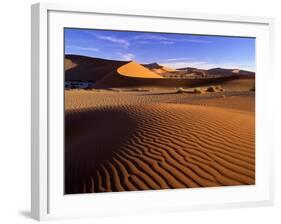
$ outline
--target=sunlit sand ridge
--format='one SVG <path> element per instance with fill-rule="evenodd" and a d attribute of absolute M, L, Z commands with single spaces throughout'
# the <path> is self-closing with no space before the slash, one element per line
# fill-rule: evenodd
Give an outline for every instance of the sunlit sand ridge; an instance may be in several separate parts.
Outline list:
<path fill-rule="evenodd" d="M 124 76 L 136 78 L 149 78 L 147 79 L 156 78 L 163 78 L 163 77 L 153 72 L 137 63 L 133 61 L 132 61 L 118 68 L 117 71 L 119 74 Z"/>
<path fill-rule="evenodd" d="M 66 147 L 65 151 L 66 185 L 65 193 L 103 192 L 155 189 L 222 186 L 255 184 L 255 148 L 254 97 L 235 96 L 231 98 L 218 98 L 194 100 L 183 95 L 166 94 L 98 92 L 88 91 L 66 91 Z"/>

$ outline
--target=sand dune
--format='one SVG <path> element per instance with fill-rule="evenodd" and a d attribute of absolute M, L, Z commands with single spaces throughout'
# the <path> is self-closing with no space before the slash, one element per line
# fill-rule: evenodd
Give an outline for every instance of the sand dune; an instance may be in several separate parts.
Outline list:
<path fill-rule="evenodd" d="M 72 55 L 67 55 L 65 59 L 66 80 L 77 81 L 77 80 L 86 81 L 91 81 L 95 82 L 102 79 L 110 74 L 118 75 L 127 77 L 138 78 L 154 78 L 158 79 L 163 77 L 153 72 L 141 65 L 133 61 L 127 62 L 129 61 L 118 61 L 94 58 L 84 56 Z"/>
<path fill-rule="evenodd" d="M 164 66 L 161 68 L 167 72 L 174 72 L 178 70 L 175 69 L 170 67 Z"/>
<path fill-rule="evenodd" d="M 120 67 L 123 65 L 128 63 L 128 61 L 119 61 L 102 59 L 83 56 L 75 55 L 66 55 L 65 58 L 65 79 L 68 81 L 87 81 L 96 82 L 101 79 L 105 77 L 108 73 L 115 71 Z"/>
<path fill-rule="evenodd" d="M 218 104 L 213 106 L 181 104 L 171 103 L 168 96 L 168 102 L 165 102 L 161 95 L 154 99 L 152 95 L 135 97 L 131 102 L 138 101 L 138 104 L 131 104 L 121 99 L 118 103 L 114 103 L 118 96 L 103 94 L 96 98 L 99 93 L 91 93 L 84 90 L 78 99 L 77 104 L 73 101 L 76 96 L 72 93 L 66 95 L 66 105 L 68 105 L 66 115 L 66 146 L 65 150 L 66 186 L 65 193 L 100 192 L 174 188 L 223 186 L 251 184 L 255 183 L 255 131 L 254 114 L 239 108 L 235 110 L 229 109 L 223 104 Z M 87 108 L 79 105 L 88 105 Z"/>
<path fill-rule="evenodd" d="M 65 90 L 65 194 L 79 193 L 124 191 L 204 187 L 243 185 L 255 184 L 255 92 L 250 90 L 254 89 L 255 84 L 254 73 L 246 71 L 216 68 L 197 72 L 214 74 L 213 78 L 195 78 L 191 79 L 177 78 L 163 78 L 160 73 L 170 69 L 155 63 L 144 65 L 133 62 L 108 60 L 68 54 L 65 58 L 65 79 L 69 81 L 85 81 L 93 83 L 94 89 L 82 90 Z M 190 87 L 199 86 L 203 88 L 210 85 L 221 85 L 224 91 L 204 92 L 197 94 L 178 91 L 180 87 Z"/>
<path fill-rule="evenodd" d="M 107 74 L 104 78 L 96 82 L 94 85 L 95 88 L 103 89 L 108 88 L 118 88 L 141 87 L 158 87 L 162 88 L 173 87 L 194 87 L 199 86 L 220 85 L 226 81 L 230 81 L 237 78 L 233 77 L 223 77 L 208 79 L 201 79 L 203 78 L 195 79 L 188 79 L 176 78 L 172 79 L 168 78 L 151 78 L 131 77 L 125 76 L 115 72 L 110 72 L 112 73 Z"/>
<path fill-rule="evenodd" d="M 166 73 L 175 72 L 178 70 L 169 67 L 163 66 L 160 68 L 155 68 L 150 70 L 157 74 L 162 75 Z"/>
<path fill-rule="evenodd" d="M 167 67 L 158 65 L 157 63 L 142 65 L 135 62 L 111 60 L 75 55 L 65 55 L 65 81 L 73 81 L 92 82 L 95 88 L 105 88 L 128 87 L 191 87 L 203 85 L 220 84 L 230 80 L 238 80 L 248 78 L 248 80 L 254 80 L 254 73 L 246 71 L 239 70 L 239 74 L 233 73 L 231 69 L 224 69 L 218 68 L 207 70 L 194 69 L 198 78 L 194 79 L 176 78 L 171 79 L 166 75 L 170 72 L 176 72 L 177 70 Z M 218 75 L 221 77 L 207 79 L 201 78 L 206 76 L 207 73 Z M 165 78 L 162 77 L 166 74 Z M 228 86 L 232 88 L 230 84 Z"/>
<path fill-rule="evenodd" d="M 202 99 L 197 99 L 190 102 L 190 104 L 195 105 L 207 106 L 224 108 L 233 109 L 245 112 L 246 111 L 251 112 L 255 112 L 255 101 L 253 96 L 233 96 L 224 98 Z"/>
<path fill-rule="evenodd" d="M 151 69 L 151 71 L 157 74 L 161 75 L 166 73 L 169 71 L 164 70 L 166 69 L 160 68 L 158 69 Z"/>
<path fill-rule="evenodd" d="M 248 111 L 255 112 L 255 96 L 254 92 L 223 92 L 199 94 L 175 94 L 176 91 L 172 89 L 156 89 L 145 93 L 144 92 L 130 91 L 119 92 L 103 90 L 95 91 L 74 90 L 65 92 L 65 107 L 67 111 L 83 110 L 90 110 L 94 108 L 107 106 L 109 105 L 113 106 L 132 105 L 153 104 L 162 103 L 185 104 L 219 107 L 229 109 L 235 109 L 243 111 Z"/>
<path fill-rule="evenodd" d="M 128 77 L 138 78 L 153 79 L 159 79 L 163 78 L 163 77 L 153 72 L 141 65 L 133 61 L 122 66 L 117 69 L 118 74 Z"/>
<path fill-rule="evenodd" d="M 255 88 L 255 79 L 253 78 L 249 79 L 237 79 L 228 81 L 221 84 L 224 89 L 231 90 L 248 91 L 253 88 Z"/>
<path fill-rule="evenodd" d="M 73 59 L 72 61 L 70 58 L 65 58 L 64 63 L 64 67 L 66 71 L 67 71 L 74 68 L 78 66 L 78 63 L 75 63 Z"/>
<path fill-rule="evenodd" d="M 213 69 L 209 69 L 206 71 L 210 74 L 217 74 L 230 75 L 235 74 L 239 76 L 250 78 L 254 78 L 255 76 L 255 72 L 249 71 L 238 69 L 234 69 L 218 68 L 211 68 Z"/>
<path fill-rule="evenodd" d="M 161 74 L 169 72 L 173 72 L 177 71 L 176 69 L 165 66 L 159 65 L 158 63 L 154 62 L 155 63 L 145 64 L 141 64 L 145 67 L 156 73 L 161 75 Z"/>

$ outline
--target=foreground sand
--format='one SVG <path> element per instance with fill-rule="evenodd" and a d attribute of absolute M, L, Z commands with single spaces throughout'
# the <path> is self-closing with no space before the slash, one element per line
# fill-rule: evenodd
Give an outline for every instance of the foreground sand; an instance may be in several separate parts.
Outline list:
<path fill-rule="evenodd" d="M 254 94 L 249 92 L 209 94 L 197 96 L 182 94 L 175 94 L 171 91 L 142 92 L 86 91 L 66 91 L 65 98 L 66 105 L 65 178 L 65 193 L 103 192 L 156 189 L 242 185 L 255 183 L 255 135 Z"/>

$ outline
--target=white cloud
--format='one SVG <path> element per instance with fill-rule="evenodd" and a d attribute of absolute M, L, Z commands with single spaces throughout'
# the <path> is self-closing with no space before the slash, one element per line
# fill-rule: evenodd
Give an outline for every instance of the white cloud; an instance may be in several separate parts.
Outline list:
<path fill-rule="evenodd" d="M 182 57 L 178 57 L 180 58 L 173 58 L 165 59 L 164 61 L 168 62 L 172 62 L 177 61 L 175 62 L 181 61 L 192 60 L 195 58 Z"/>
<path fill-rule="evenodd" d="M 206 44 L 213 43 L 211 41 L 198 39 L 194 38 L 188 39 L 189 38 L 185 39 L 180 39 L 179 41 L 185 42 L 196 43 L 202 43 Z"/>
<path fill-rule="evenodd" d="M 85 50 L 97 52 L 99 52 L 101 51 L 97 48 L 91 47 L 87 47 L 73 46 L 68 47 L 75 50 Z"/>
<path fill-rule="evenodd" d="M 140 44 L 147 44 L 156 43 L 168 45 L 169 44 L 174 44 L 174 40 L 160 35 L 154 34 L 141 34 L 143 35 L 138 35 L 134 37 L 134 41 L 135 40 Z"/>
<path fill-rule="evenodd" d="M 142 43 L 146 44 L 147 43 L 152 43 L 146 41 L 159 41 L 159 43 L 166 44 L 173 44 L 177 42 L 181 42 L 198 43 L 202 43 L 206 44 L 211 43 L 211 42 L 212 41 L 199 39 L 195 36 L 191 38 L 192 37 L 186 37 L 182 36 L 185 38 L 176 38 L 165 36 L 161 36 L 161 34 L 141 34 L 143 35 L 138 35 L 133 38 L 136 40 L 141 40 L 137 43 Z"/>
<path fill-rule="evenodd" d="M 121 60 L 123 60 L 130 61 L 135 59 L 135 55 L 131 53 L 122 53 L 118 52 L 117 54 L 118 54 Z"/>
<path fill-rule="evenodd" d="M 151 44 L 153 42 L 146 40 L 141 40 L 136 43 L 140 44 Z"/>
<path fill-rule="evenodd" d="M 128 48 L 130 46 L 130 42 L 127 40 L 119 38 L 117 38 L 113 36 L 107 36 L 97 35 L 95 36 L 99 39 L 108 41 L 119 45 L 125 48 Z"/>
<path fill-rule="evenodd" d="M 130 46 L 130 42 L 128 40 L 115 37 L 115 36 L 100 35 L 90 32 L 92 31 L 85 30 L 84 33 L 86 33 L 91 36 L 93 36 L 99 39 L 111 42 L 112 43 L 114 43 L 120 45 L 121 47 L 128 48 Z"/>
<path fill-rule="evenodd" d="M 162 41 L 166 40 L 170 40 L 167 38 L 159 35 L 153 34 L 141 34 L 143 35 L 138 35 L 134 37 L 134 39 L 139 40 L 164 40 Z"/>
<path fill-rule="evenodd" d="M 160 41 L 161 44 L 174 44 L 174 41 Z"/>

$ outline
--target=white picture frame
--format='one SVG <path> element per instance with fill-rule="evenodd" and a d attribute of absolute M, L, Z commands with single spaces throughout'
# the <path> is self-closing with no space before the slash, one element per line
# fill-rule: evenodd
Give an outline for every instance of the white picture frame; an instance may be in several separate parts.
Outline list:
<path fill-rule="evenodd" d="M 41 3 L 32 6 L 32 122 L 31 175 L 32 179 L 31 186 L 31 214 L 34 219 L 41 220 L 105 216 L 144 213 L 182 211 L 197 209 L 206 209 L 271 205 L 273 201 L 273 153 L 271 129 L 270 111 L 267 106 L 270 81 L 265 74 L 272 74 L 273 24 L 273 19 L 269 18 L 241 16 L 206 14 L 200 13 L 139 10 L 113 9 L 102 9 L 91 6 L 87 6 Z M 63 195 L 63 171 L 62 167 L 63 161 L 62 133 L 63 121 L 62 105 L 63 101 L 63 57 L 62 44 L 63 40 L 62 27 L 94 28 L 98 27 L 108 29 L 127 30 L 166 31 L 173 26 L 177 29 L 176 23 L 189 25 L 192 33 L 198 33 L 224 35 L 251 35 L 257 37 L 257 46 L 256 121 L 256 174 L 257 180 L 256 185 L 220 188 L 180 189 L 172 192 L 168 190 L 135 192 L 110 193 L 95 195 Z M 93 17 L 100 21 L 95 26 L 91 22 Z M 118 25 L 117 20 L 123 20 L 122 25 Z M 133 20 L 135 28 L 128 22 Z M 150 20 L 154 25 L 146 26 Z"/>

